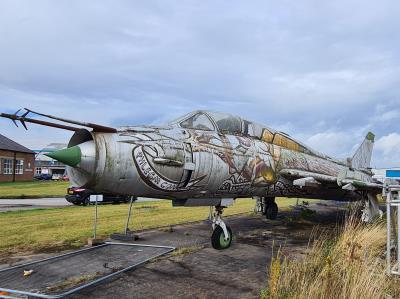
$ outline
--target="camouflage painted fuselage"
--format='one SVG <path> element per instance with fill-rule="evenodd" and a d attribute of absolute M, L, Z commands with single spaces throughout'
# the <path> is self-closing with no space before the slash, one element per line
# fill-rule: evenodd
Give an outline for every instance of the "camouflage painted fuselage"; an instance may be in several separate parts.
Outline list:
<path fill-rule="evenodd" d="M 94 133 L 86 130 L 78 131 L 71 139 L 69 147 L 93 140 L 95 148 L 95 155 L 85 167 L 68 167 L 69 176 L 74 185 L 87 187 L 100 192 L 108 192 L 138 196 L 176 199 L 199 198 L 233 198 L 259 196 L 273 197 L 278 196 L 335 199 L 359 199 L 359 193 L 342 189 L 336 184 L 327 184 L 314 188 L 293 186 L 293 180 L 280 173 L 286 168 L 335 177 L 349 169 L 344 162 L 337 161 L 311 150 L 280 133 L 277 139 L 274 132 L 267 130 L 260 139 L 248 136 L 233 135 L 210 131 L 187 129 L 172 125 L 164 128 L 138 127 L 119 128 L 118 133 Z M 368 178 L 370 174 L 362 173 Z"/>

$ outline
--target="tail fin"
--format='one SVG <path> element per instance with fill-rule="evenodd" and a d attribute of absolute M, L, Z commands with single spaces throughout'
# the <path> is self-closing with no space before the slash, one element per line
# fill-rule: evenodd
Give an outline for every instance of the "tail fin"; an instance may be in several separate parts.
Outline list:
<path fill-rule="evenodd" d="M 369 132 L 366 136 L 363 142 L 357 150 L 351 159 L 351 167 L 356 169 L 365 168 L 369 168 L 370 166 L 371 159 L 374 142 L 375 135 L 373 133 Z"/>

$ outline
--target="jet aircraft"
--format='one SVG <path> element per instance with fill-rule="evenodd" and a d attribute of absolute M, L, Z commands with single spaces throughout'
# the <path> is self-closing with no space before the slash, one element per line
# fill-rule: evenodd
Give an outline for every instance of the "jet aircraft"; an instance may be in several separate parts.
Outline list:
<path fill-rule="evenodd" d="M 0 116 L 11 119 L 16 125 L 19 120 L 26 129 L 27 122 L 74 131 L 67 148 L 47 154 L 51 157 L 66 164 L 69 177 L 72 185 L 92 189 L 99 193 L 111 193 L 141 197 L 164 198 L 172 201 L 173 206 L 214 206 L 211 242 L 215 249 L 224 249 L 230 246 L 232 239 L 232 231 L 222 218 L 223 209 L 232 205 L 237 198 L 254 197 L 257 201 L 257 211 L 263 214 L 269 219 L 276 219 L 278 211 L 275 197 L 295 197 L 342 200 L 365 200 L 363 218 L 366 222 L 380 213 L 375 196 L 382 190 L 382 184 L 373 180 L 370 163 L 374 139 L 374 135 L 369 133 L 353 156 L 344 160 L 335 159 L 313 150 L 285 133 L 274 130 L 266 126 L 225 113 L 206 111 L 193 111 L 163 126 L 125 126 L 116 128 L 66 119 L 36 112 L 25 108 L 23 115 L 1 113 Z M 26 117 L 29 113 L 57 121 L 47 121 Z M 59 121 L 70 124 L 64 126 Z"/>

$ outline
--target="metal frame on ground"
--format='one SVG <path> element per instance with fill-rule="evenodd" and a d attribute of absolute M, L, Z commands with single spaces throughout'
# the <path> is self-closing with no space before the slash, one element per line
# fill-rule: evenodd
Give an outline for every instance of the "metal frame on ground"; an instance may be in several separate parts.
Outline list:
<path fill-rule="evenodd" d="M 175 247 L 169 246 L 154 245 L 131 243 L 105 242 L 105 243 L 94 247 L 86 248 L 71 252 L 56 256 L 12 267 L 0 270 L 0 274 L 1 273 L 19 268 L 24 268 L 29 265 L 37 264 L 41 262 L 53 260 L 67 256 L 77 255 L 77 254 L 95 249 L 96 248 L 112 245 L 134 246 L 143 247 L 162 248 L 166 249 L 165 251 L 152 256 L 138 263 L 129 266 L 112 273 L 106 275 L 87 283 L 71 289 L 65 292 L 57 294 L 50 294 L 36 293 L 27 291 L 23 291 L 14 289 L 0 288 L 0 292 L 5 292 L 11 294 L 6 296 L 4 295 L 0 295 L 0 298 L 21 298 L 19 297 L 12 297 L 12 295 L 26 296 L 36 298 L 52 299 L 65 297 L 90 286 L 97 284 L 117 275 L 132 269 L 149 261 L 150 260 L 166 254 L 176 249 Z"/>

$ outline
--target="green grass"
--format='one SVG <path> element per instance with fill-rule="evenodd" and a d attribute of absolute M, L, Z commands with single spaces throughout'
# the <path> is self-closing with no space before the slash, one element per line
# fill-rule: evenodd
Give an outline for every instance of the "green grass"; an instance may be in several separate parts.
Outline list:
<path fill-rule="evenodd" d="M 0 253 L 3 257 L 13 253 L 22 252 L 33 252 L 52 251 L 67 248 L 81 247 L 85 242 L 87 238 L 93 235 L 93 226 L 94 206 L 87 207 L 73 206 L 62 208 L 15 211 L 0 213 Z M 133 218 L 130 225 L 130 230 L 140 230 L 206 219 L 209 211 L 209 207 L 197 207 L 193 208 L 183 207 L 172 207 L 170 201 L 163 201 L 134 203 Z M 98 237 L 106 237 L 115 232 L 123 231 L 127 215 L 128 203 L 119 205 L 104 205 L 98 207 L 99 216 L 97 231 Z M 234 205 L 224 210 L 224 216 L 241 213 L 249 213 L 253 211 L 255 203 L 253 199 L 237 199 Z M 277 203 L 281 209 L 295 203 L 296 199 L 278 198 Z"/>
<path fill-rule="evenodd" d="M 61 197 L 65 195 L 70 182 L 58 181 L 29 181 L 25 182 L 12 182 L 0 183 L 0 198 L 29 198 L 52 197 Z"/>

